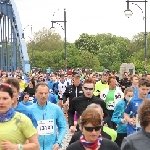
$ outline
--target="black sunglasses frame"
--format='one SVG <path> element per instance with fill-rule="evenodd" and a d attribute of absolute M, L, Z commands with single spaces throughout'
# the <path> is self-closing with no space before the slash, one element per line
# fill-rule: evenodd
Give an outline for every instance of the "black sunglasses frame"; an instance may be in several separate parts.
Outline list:
<path fill-rule="evenodd" d="M 93 132 L 93 130 L 98 131 L 102 128 L 102 126 L 98 126 L 92 127 L 84 126 L 85 130 L 89 132 Z"/>
<path fill-rule="evenodd" d="M 94 90 L 94 88 L 92 88 L 84 87 L 85 90 L 89 90 L 90 91 Z"/>

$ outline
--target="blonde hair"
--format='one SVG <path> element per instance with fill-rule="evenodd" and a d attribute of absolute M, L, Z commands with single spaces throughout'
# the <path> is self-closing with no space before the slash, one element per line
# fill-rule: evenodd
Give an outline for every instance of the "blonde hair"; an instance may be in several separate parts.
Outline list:
<path fill-rule="evenodd" d="M 129 92 L 134 92 L 132 87 L 127 87 L 124 92 L 124 96 L 125 95 Z"/>
<path fill-rule="evenodd" d="M 92 108 L 91 109 L 99 108 L 101 113 L 103 113 L 103 110 L 100 105 L 93 103 L 89 105 L 88 105 L 86 109 Z"/>
<path fill-rule="evenodd" d="M 130 79 L 132 82 L 134 77 L 135 77 L 139 79 L 138 75 L 135 74 L 131 76 Z"/>

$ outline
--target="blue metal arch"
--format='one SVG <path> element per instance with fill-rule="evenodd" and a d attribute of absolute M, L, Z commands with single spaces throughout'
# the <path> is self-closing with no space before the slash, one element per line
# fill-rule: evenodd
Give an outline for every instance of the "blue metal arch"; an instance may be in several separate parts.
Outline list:
<path fill-rule="evenodd" d="M 9 41 L 9 36 L 11 40 L 11 44 L 13 48 L 12 51 L 7 48 L 5 51 L 6 55 L 3 54 L 4 48 L 0 51 L 2 51 L 1 55 L 3 56 L 4 55 L 4 59 L 3 57 L 0 58 L 5 60 L 2 61 L 6 62 L 6 64 L 4 65 L 3 64 L 1 59 L 1 62 L 0 66 L 3 66 L 2 70 L 3 68 L 5 71 L 9 71 L 9 65 L 11 65 L 11 70 L 21 69 L 20 66 L 21 65 L 24 72 L 29 72 L 30 70 L 29 58 L 28 56 L 27 49 L 25 41 L 22 40 L 22 35 L 23 31 L 19 16 L 14 0 L 0 0 L 0 23 L 1 35 L 0 37 L 1 41 L 0 43 L 10 42 Z M 9 59 L 9 56 L 11 56 L 11 53 L 13 55 L 11 59 Z M 9 33 L 10 31 L 11 33 L 11 38 L 9 34 Z M 3 31 L 7 29 L 7 31 Z M 8 47 L 7 43 L 6 46 L 7 47 Z M 4 67 L 5 65 L 5 69 L 4 69 Z M 9 22 L 10 19 L 10 24 Z M 11 23 L 11 28 L 10 26 Z M 6 53 L 7 52 L 8 50 L 8 53 Z M 20 62 L 21 59 L 21 64 Z M 3 22 L 3 26 L 2 24 Z M 5 39 L 5 42 L 4 41 Z M 9 62 L 10 61 L 12 62 Z"/>

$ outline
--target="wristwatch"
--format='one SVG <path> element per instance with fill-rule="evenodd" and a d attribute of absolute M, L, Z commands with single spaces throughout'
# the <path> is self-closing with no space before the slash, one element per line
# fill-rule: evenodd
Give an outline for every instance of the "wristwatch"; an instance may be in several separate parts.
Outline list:
<path fill-rule="evenodd" d="M 23 146 L 20 144 L 18 144 L 18 150 L 23 150 Z"/>

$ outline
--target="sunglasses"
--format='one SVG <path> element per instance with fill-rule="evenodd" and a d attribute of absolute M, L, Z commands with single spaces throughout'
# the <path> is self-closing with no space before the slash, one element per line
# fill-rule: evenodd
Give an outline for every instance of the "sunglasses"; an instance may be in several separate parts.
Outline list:
<path fill-rule="evenodd" d="M 92 88 L 84 87 L 85 90 L 89 90 L 91 91 L 95 88 Z"/>
<path fill-rule="evenodd" d="M 90 127 L 84 126 L 85 130 L 89 132 L 93 132 L 93 130 L 98 131 L 103 127 L 101 126 Z"/>

